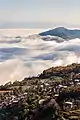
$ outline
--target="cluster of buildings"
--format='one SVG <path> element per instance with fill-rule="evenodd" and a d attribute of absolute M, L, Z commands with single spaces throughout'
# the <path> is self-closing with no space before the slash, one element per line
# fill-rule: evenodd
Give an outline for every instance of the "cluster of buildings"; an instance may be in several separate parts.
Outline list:
<path fill-rule="evenodd" d="M 20 93 L 16 95 L 14 94 L 13 90 L 0 90 L 0 109 L 4 108 L 11 107 L 14 105 L 18 104 L 20 101 L 24 99 L 27 94 L 28 93 Z"/>
<path fill-rule="evenodd" d="M 80 87 L 80 80 L 78 79 L 71 80 L 73 79 L 68 80 L 64 80 L 60 82 L 55 82 L 52 80 L 47 79 L 39 81 L 37 85 L 33 85 L 32 88 L 32 90 L 36 89 L 34 90 L 38 92 L 39 95 L 39 90 L 40 90 L 42 95 L 43 95 L 42 99 L 39 100 L 39 104 L 42 104 L 46 99 L 46 95 L 48 98 L 51 97 L 55 99 L 59 98 L 60 94 L 61 93 L 63 89 L 67 91 L 69 87 L 70 89 L 72 86 L 75 90 L 76 85 L 78 87 Z M 62 103 L 62 108 L 63 110 L 76 109 L 80 108 L 80 96 L 77 97 L 74 95 L 76 97 L 72 98 L 72 96 L 66 96 L 66 99 L 65 97 Z"/>
<path fill-rule="evenodd" d="M 70 87 L 80 86 L 80 81 L 79 79 L 69 80 L 63 80 L 59 82 L 55 81 L 51 79 L 52 80 L 48 79 L 37 79 L 33 80 L 28 80 L 27 82 L 28 84 L 21 86 L 22 90 L 21 92 L 20 92 L 16 95 L 13 90 L 0 90 L 0 108 L 4 108 L 8 106 L 10 106 L 14 104 L 18 104 L 21 100 L 24 100 L 31 96 L 32 102 L 37 103 L 37 105 L 40 105 L 44 103 L 47 99 L 54 98 L 56 100 L 59 96 L 63 89 L 68 89 Z M 76 99 L 72 98 L 68 98 L 64 99 L 62 106 L 62 109 L 65 110 L 76 108 L 80 107 L 80 99 L 79 97 Z"/>

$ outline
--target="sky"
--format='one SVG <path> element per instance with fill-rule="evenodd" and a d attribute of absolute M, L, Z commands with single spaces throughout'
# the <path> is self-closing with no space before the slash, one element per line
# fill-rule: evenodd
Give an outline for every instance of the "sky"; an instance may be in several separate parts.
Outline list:
<path fill-rule="evenodd" d="M 59 26 L 73 27 L 80 28 L 80 0 L 0 0 L 0 28 L 49 28 Z"/>

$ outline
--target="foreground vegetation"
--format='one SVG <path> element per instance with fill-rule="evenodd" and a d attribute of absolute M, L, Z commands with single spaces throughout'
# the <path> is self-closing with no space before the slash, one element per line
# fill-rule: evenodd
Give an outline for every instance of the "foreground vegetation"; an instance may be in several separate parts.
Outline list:
<path fill-rule="evenodd" d="M 42 74 L 38 75 L 38 77 L 25 78 L 25 79 L 20 82 L 21 81 L 16 81 L 13 83 L 10 82 L 5 84 L 5 85 L 0 86 L 0 120 L 80 120 L 80 64 L 73 63 L 73 64 L 66 66 L 53 67 L 44 71 L 43 72 Z"/>

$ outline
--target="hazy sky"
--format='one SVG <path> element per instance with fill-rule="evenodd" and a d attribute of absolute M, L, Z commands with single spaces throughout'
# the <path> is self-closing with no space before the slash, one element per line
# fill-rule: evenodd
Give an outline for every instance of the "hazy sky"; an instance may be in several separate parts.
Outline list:
<path fill-rule="evenodd" d="M 48 28 L 56 26 L 60 26 L 75 27 L 80 27 L 80 0 L 0 0 L 0 28 Z"/>

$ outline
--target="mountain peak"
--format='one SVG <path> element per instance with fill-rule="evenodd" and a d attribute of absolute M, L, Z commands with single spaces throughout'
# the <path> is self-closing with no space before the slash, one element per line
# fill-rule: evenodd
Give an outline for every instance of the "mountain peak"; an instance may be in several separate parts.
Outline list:
<path fill-rule="evenodd" d="M 60 37 L 64 39 L 68 39 L 67 40 L 71 39 L 80 38 L 80 30 L 70 30 L 64 27 L 59 27 L 52 29 L 45 32 L 40 33 L 39 35 L 44 36 L 48 35 Z"/>
<path fill-rule="evenodd" d="M 58 27 L 53 30 L 68 30 L 64 27 Z"/>

